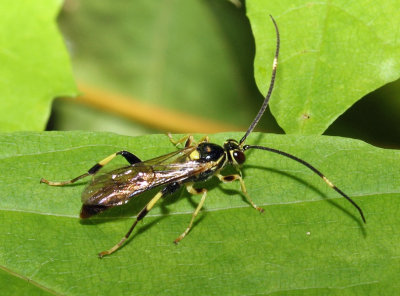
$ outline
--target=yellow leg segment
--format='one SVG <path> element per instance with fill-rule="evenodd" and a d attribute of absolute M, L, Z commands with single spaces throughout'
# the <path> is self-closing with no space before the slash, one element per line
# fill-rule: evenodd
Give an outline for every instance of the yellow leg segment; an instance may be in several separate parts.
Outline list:
<path fill-rule="evenodd" d="M 40 183 L 44 183 L 53 186 L 63 186 L 69 184 L 71 184 L 81 179 L 94 174 L 102 167 L 109 163 L 117 154 L 118 153 L 113 153 L 99 162 L 94 166 L 86 173 L 79 176 L 73 179 L 66 181 L 56 182 L 58 181 L 50 181 L 43 178 L 40 181 Z"/>
<path fill-rule="evenodd" d="M 223 182 L 226 183 L 232 182 L 236 180 L 239 180 L 241 186 L 241 190 L 243 193 L 245 197 L 254 209 L 255 209 L 262 213 L 265 211 L 263 208 L 259 207 L 255 204 L 254 203 L 250 197 L 247 192 L 243 178 L 238 174 L 228 175 L 229 176 L 224 176 L 220 174 L 215 175 Z"/>
<path fill-rule="evenodd" d="M 59 181 L 61 182 L 55 181 L 50 181 L 46 179 L 42 178 L 40 179 L 40 183 L 44 183 L 51 186 L 62 186 L 66 185 L 71 184 L 79 180 L 88 176 L 89 176 L 89 173 L 85 173 L 85 174 L 79 176 L 71 180 L 65 181 Z"/>
<path fill-rule="evenodd" d="M 206 142 L 207 144 L 209 141 L 209 137 L 207 136 L 205 136 L 201 138 L 199 142 L 200 143 Z"/>
<path fill-rule="evenodd" d="M 115 158 L 117 154 L 115 153 L 114 153 L 110 155 L 99 162 L 100 167 L 101 166 L 104 166 L 110 162 L 111 160 Z"/>
<path fill-rule="evenodd" d="M 107 255 L 109 255 L 113 253 L 121 247 L 129 237 L 136 225 L 137 225 L 138 221 L 142 220 L 146 215 L 154 206 L 160 199 L 163 195 L 163 191 L 159 191 L 150 201 L 139 213 L 135 221 L 132 225 L 128 232 L 126 234 L 118 243 L 108 250 L 99 253 L 98 256 L 101 258 Z"/>
<path fill-rule="evenodd" d="M 185 185 L 188 192 L 194 195 L 197 194 L 203 194 L 199 203 L 197 207 L 193 213 L 192 216 L 191 220 L 188 227 L 186 229 L 178 238 L 174 240 L 174 243 L 177 244 L 187 235 L 191 228 L 196 217 L 203 206 L 204 203 L 207 195 L 207 190 L 205 189 L 195 189 L 192 184 Z"/>
<path fill-rule="evenodd" d="M 187 135 L 182 138 L 178 140 L 174 140 L 171 134 L 172 133 L 167 133 L 167 137 L 168 136 L 171 143 L 177 147 L 178 145 L 183 143 L 184 141 L 185 143 L 185 147 L 189 147 L 191 146 L 193 142 L 193 138 L 192 135 Z"/>
<path fill-rule="evenodd" d="M 73 183 L 87 176 L 96 174 L 101 168 L 107 164 L 118 155 L 120 155 L 124 157 L 130 164 L 133 164 L 141 161 L 138 157 L 127 151 L 123 150 L 112 154 L 102 160 L 89 169 L 87 173 L 81 175 L 73 179 L 66 181 L 59 182 L 49 181 L 43 178 L 40 181 L 40 183 L 45 183 L 52 186 L 61 186 Z"/>

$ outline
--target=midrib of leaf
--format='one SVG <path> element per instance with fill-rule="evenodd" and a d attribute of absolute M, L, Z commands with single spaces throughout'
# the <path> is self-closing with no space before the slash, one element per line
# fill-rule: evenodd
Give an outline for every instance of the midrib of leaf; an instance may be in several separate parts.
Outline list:
<path fill-rule="evenodd" d="M 31 285 L 32 285 L 42 290 L 43 291 L 48 293 L 52 295 L 63 295 L 58 293 L 52 289 L 41 284 L 32 279 L 21 274 L 13 271 L 9 269 L 4 266 L 0 265 L 0 269 L 2 270 L 11 276 L 27 282 Z"/>
<path fill-rule="evenodd" d="M 335 197 L 322 197 L 318 200 L 303 200 L 286 202 L 270 203 L 259 203 L 258 205 L 263 207 L 265 209 L 269 207 L 280 206 L 278 205 L 287 206 L 294 206 L 303 204 L 316 203 L 325 203 L 330 200 L 343 199 L 340 195 Z M 30 214 L 56 217 L 76 219 L 76 220 L 80 220 L 79 215 L 70 215 L 50 213 L 35 211 L 24 210 L 14 209 L 6 209 L 2 208 L 0 211 L 5 212 L 13 212 Z M 217 212 L 231 210 L 236 210 L 245 209 L 251 206 L 244 201 L 242 206 L 221 207 L 215 208 L 210 208 L 206 205 L 201 209 L 200 214 L 210 212 Z M 168 217 L 179 215 L 192 215 L 195 209 L 194 206 L 192 210 L 184 211 L 172 211 L 169 213 L 158 213 L 154 214 L 150 212 L 150 213 L 146 215 L 147 218 Z M 382 193 L 384 192 L 371 192 L 368 194 L 353 194 L 351 198 L 370 197 L 383 197 L 387 195 L 396 194 L 400 193 L 400 190 L 396 191 Z M 128 216 L 110 215 L 105 217 L 101 216 L 94 217 L 97 219 L 106 220 L 125 219 L 133 219 L 137 217 L 137 215 Z M 155 208 L 156 208 L 160 205 L 156 205 Z M 141 210 L 138 207 L 137 211 Z M 227 195 L 226 198 L 230 198 Z M 352 209 L 348 208 L 352 211 Z"/>

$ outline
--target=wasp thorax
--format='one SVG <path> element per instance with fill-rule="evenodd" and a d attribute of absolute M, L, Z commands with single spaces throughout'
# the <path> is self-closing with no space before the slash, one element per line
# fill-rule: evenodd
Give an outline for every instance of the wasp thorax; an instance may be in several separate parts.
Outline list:
<path fill-rule="evenodd" d="M 199 153 L 199 156 L 198 160 L 206 162 L 211 161 L 216 161 L 220 159 L 224 154 L 224 149 L 220 146 L 216 144 L 210 143 L 200 143 L 197 148 L 197 152 Z"/>

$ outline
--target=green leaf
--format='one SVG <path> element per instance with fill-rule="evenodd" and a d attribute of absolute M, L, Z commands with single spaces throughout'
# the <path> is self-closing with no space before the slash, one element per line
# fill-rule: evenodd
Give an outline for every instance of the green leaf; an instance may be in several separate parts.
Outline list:
<path fill-rule="evenodd" d="M 281 49 L 276 88 L 271 101 L 271 110 L 281 127 L 288 133 L 322 134 L 332 122 L 360 98 L 387 83 L 399 79 L 400 67 L 400 35 L 396 33 L 400 25 L 399 2 L 391 0 L 373 2 L 364 0 L 351 3 L 337 0 L 326 2 L 300 1 L 262 1 L 252 0 L 247 2 L 248 15 L 256 41 L 255 73 L 257 84 L 263 93 L 267 93 L 275 44 L 275 32 L 268 15 L 273 15 L 277 22 L 281 33 Z"/>
<path fill-rule="evenodd" d="M 72 75 L 68 57 L 62 40 L 55 23 L 55 19 L 62 3 L 61 1 L 51 0 L 41 0 L 37 1 L 23 1 L 22 5 L 20 1 L 0 1 L 0 99 L 0 130 L 5 131 L 28 130 L 43 130 L 50 113 L 51 103 L 54 97 L 65 95 L 72 96 L 76 94 L 76 90 Z"/>
<path fill-rule="evenodd" d="M 48 295 L 49 290 L 45 287 L 39 285 L 33 281 L 29 281 L 29 279 L 25 278 L 20 275 L 13 272 L 7 269 L 0 265 L 0 281 L 3 285 L 2 291 L 2 295 L 6 296 L 11 295 L 9 296 L 18 295 Z"/>
<path fill-rule="evenodd" d="M 205 206 L 188 236 L 177 246 L 171 243 L 187 226 L 200 196 L 191 196 L 183 190 L 161 201 L 135 230 L 131 239 L 116 253 L 101 260 L 97 258 L 97 253 L 114 245 L 125 233 L 133 222 L 132 218 L 151 197 L 154 191 L 133 200 L 126 206 L 116 208 L 94 219 L 82 221 L 78 218 L 80 207 L 80 195 L 87 181 L 64 187 L 52 187 L 39 183 L 41 176 L 53 180 L 66 180 L 81 174 L 107 155 L 122 149 L 133 152 L 142 159 L 148 159 L 175 150 L 165 135 L 154 135 L 134 138 L 107 133 L 75 132 L 20 133 L 0 134 L 0 241 L 0 285 L 5 289 L 19 288 L 15 281 L 29 280 L 30 284 L 55 294 L 94 295 L 242 295 L 246 294 L 297 295 L 340 295 L 391 294 L 400 287 L 397 278 L 400 271 L 400 228 L 398 216 L 400 192 L 400 151 L 379 149 L 356 140 L 321 136 L 288 136 L 252 134 L 248 140 L 249 144 L 266 145 L 292 153 L 317 167 L 362 207 L 368 223 L 363 224 L 356 210 L 307 168 L 287 158 L 263 151 L 248 151 L 243 171 L 248 192 L 255 202 L 267 211 L 261 215 L 245 202 L 238 183 L 222 184 L 213 178 L 204 185 L 209 191 Z M 241 133 L 213 134 L 211 141 L 222 144 L 226 138 L 240 138 Z M 123 159 L 114 159 L 115 166 L 125 164 Z"/>
<path fill-rule="evenodd" d="M 238 9 L 228 1 L 200 1 L 196 0 L 182 1 L 163 1 L 157 4 L 144 0 L 119 2 L 111 1 L 84 0 L 80 2 L 76 9 L 66 10 L 61 19 L 61 26 L 74 49 L 72 59 L 77 79 L 81 82 L 93 85 L 130 96 L 134 99 L 164 108 L 241 126 L 245 129 L 258 111 L 261 96 L 254 82 L 253 64 L 254 45 L 249 24 L 243 9 Z M 70 106 L 59 105 L 61 119 L 57 118 L 57 128 L 70 129 L 71 124 L 67 121 L 74 116 L 73 125 L 85 126 L 86 117 L 79 116 L 80 109 L 74 115 Z M 110 119 L 104 127 L 104 116 L 96 116 L 89 113 L 90 122 L 97 122 L 101 129 L 112 129 L 117 131 L 119 127 L 113 127 Z M 264 123 L 271 119 L 266 117 Z"/>

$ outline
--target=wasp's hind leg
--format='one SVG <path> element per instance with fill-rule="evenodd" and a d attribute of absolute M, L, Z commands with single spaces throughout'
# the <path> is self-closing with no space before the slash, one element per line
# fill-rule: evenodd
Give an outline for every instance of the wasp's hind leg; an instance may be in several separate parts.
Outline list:
<path fill-rule="evenodd" d="M 168 133 L 167 136 L 168 136 L 170 141 L 173 145 L 177 146 L 182 143 L 185 142 L 185 148 L 189 147 L 193 145 L 196 145 L 196 143 L 194 140 L 192 135 L 187 135 L 182 138 L 178 140 L 174 140 L 172 137 L 171 133 Z M 205 136 L 200 139 L 199 143 L 208 142 L 209 142 L 209 137 L 207 136 Z"/>
<path fill-rule="evenodd" d="M 120 155 L 124 157 L 130 164 L 133 164 L 141 161 L 138 157 L 131 153 L 123 150 L 112 154 L 96 164 L 91 168 L 86 173 L 79 176 L 70 180 L 66 181 L 59 182 L 49 181 L 43 178 L 40 181 L 40 183 L 45 183 L 52 186 L 61 186 L 74 183 L 75 182 L 90 175 L 93 175 L 97 173 L 101 168 L 107 164 L 114 158 L 118 155 Z"/>
<path fill-rule="evenodd" d="M 122 239 L 118 243 L 108 250 L 101 252 L 98 254 L 100 258 L 113 253 L 120 248 L 129 237 L 139 221 L 143 219 L 160 199 L 165 196 L 174 192 L 178 189 L 179 189 L 180 185 L 179 183 L 172 183 L 157 193 L 149 202 L 139 213 L 136 218 L 136 219 L 128 231 Z"/>
<path fill-rule="evenodd" d="M 188 227 L 186 229 L 178 238 L 174 240 L 174 243 L 177 244 L 187 235 L 190 230 L 197 215 L 203 206 L 204 203 L 207 195 L 207 190 L 203 188 L 204 189 L 197 189 L 192 186 L 192 184 L 188 184 L 187 186 L 186 184 L 187 191 L 192 194 L 203 194 L 199 203 L 197 207 L 193 213 L 192 216 L 191 220 Z"/>
<path fill-rule="evenodd" d="M 167 135 L 170 141 L 173 145 L 177 147 L 180 144 L 184 142 L 185 142 L 185 148 L 190 147 L 193 143 L 194 141 L 192 135 L 187 135 L 178 140 L 174 140 L 171 134 L 172 133 L 167 133 Z"/>
<path fill-rule="evenodd" d="M 199 142 L 200 143 L 206 142 L 207 144 L 209 141 L 209 137 L 207 136 L 205 136 L 201 138 Z"/>
<path fill-rule="evenodd" d="M 258 210 L 261 213 L 265 212 L 264 211 L 264 209 L 256 205 L 249 196 L 247 192 L 243 178 L 238 174 L 236 174 L 224 176 L 220 174 L 215 175 L 223 182 L 226 183 L 232 182 L 236 180 L 239 180 L 241 187 L 241 189 L 245 197 L 254 209 Z"/>

